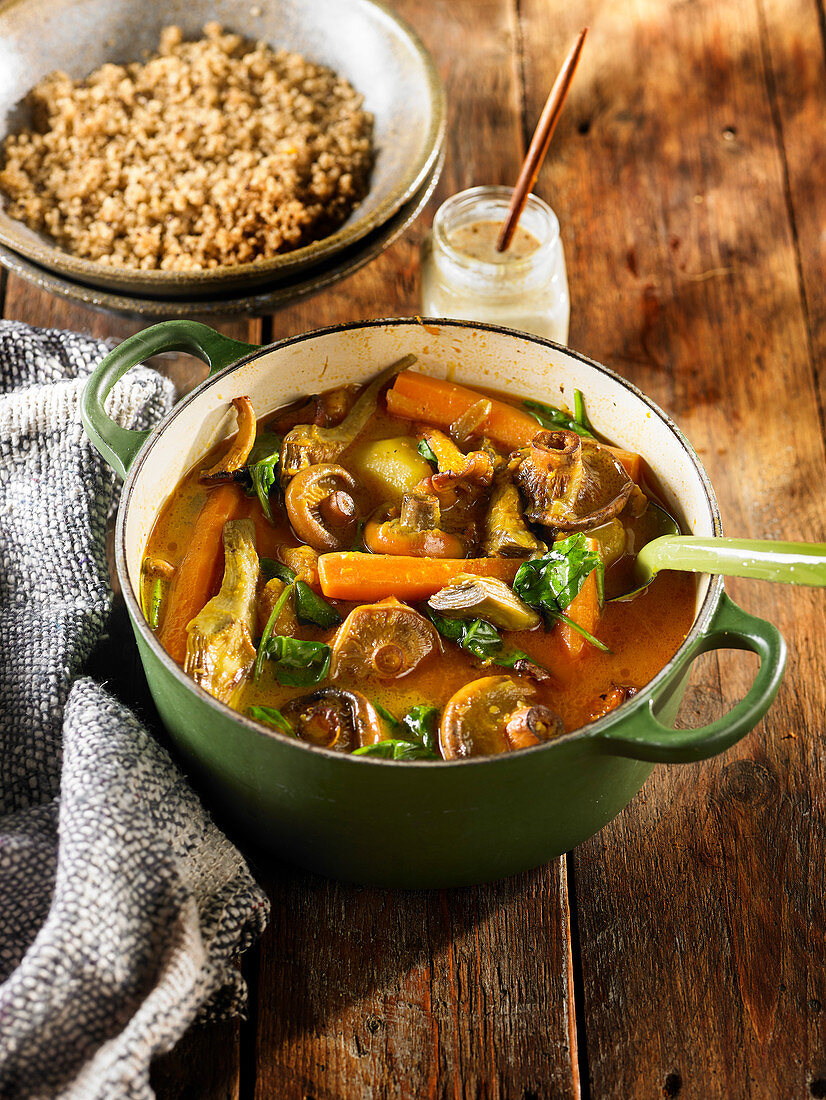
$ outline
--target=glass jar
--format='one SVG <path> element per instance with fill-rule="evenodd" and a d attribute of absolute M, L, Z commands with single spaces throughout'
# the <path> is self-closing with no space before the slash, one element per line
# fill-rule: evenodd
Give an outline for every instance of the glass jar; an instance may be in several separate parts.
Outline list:
<path fill-rule="evenodd" d="M 563 344 L 567 343 L 570 309 L 567 275 L 558 221 L 550 207 L 535 195 L 529 195 L 510 248 L 502 253 L 495 252 L 495 241 L 508 209 L 513 189 L 499 186 L 480 186 L 458 193 L 443 203 L 435 215 L 432 231 L 422 245 L 422 314 L 428 316 L 485 321 L 537 334 Z"/>

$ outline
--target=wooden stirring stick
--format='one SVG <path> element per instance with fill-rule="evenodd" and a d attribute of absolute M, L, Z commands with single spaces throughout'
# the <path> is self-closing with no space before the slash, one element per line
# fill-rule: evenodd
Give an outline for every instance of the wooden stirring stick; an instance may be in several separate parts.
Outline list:
<path fill-rule="evenodd" d="M 534 185 L 548 149 L 578 63 L 588 29 L 586 26 L 579 34 L 566 59 L 555 81 L 544 107 L 517 180 L 507 215 L 503 224 L 496 246 L 497 251 L 502 252 L 509 247 L 529 194 Z"/>

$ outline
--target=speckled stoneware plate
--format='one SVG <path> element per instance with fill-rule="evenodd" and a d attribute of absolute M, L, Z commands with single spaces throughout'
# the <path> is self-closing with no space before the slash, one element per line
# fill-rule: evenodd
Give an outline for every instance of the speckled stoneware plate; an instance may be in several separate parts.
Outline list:
<path fill-rule="evenodd" d="M 422 186 L 408 202 L 378 229 L 323 264 L 260 288 L 245 295 L 163 300 L 110 292 L 74 282 L 35 264 L 0 244 L 0 264 L 39 288 L 62 298 L 94 309 L 152 321 L 189 317 L 214 320 L 220 317 L 238 315 L 261 316 L 319 292 L 353 273 L 379 255 L 396 240 L 420 213 L 435 189 L 444 161 L 443 151 Z"/>
<path fill-rule="evenodd" d="M 75 257 L 7 215 L 0 192 L 0 245 L 67 279 L 125 294 L 164 298 L 224 295 L 268 284 L 289 274 L 300 277 L 307 268 L 325 263 L 381 227 L 418 193 L 438 160 L 445 127 L 444 91 L 433 61 L 415 34 L 391 10 L 371 0 L 146 0 L 138 5 L 131 0 L 0 0 L 0 138 L 31 124 L 25 94 L 42 78 L 58 68 L 78 79 L 107 62 L 129 62 L 156 51 L 162 27 L 179 24 L 187 38 L 199 37 L 206 22 L 216 19 L 228 29 L 301 54 L 336 70 L 364 95 L 365 108 L 374 114 L 375 161 L 368 195 L 339 230 L 320 241 L 270 260 L 218 268 L 209 272 L 185 273 L 115 269 Z"/>

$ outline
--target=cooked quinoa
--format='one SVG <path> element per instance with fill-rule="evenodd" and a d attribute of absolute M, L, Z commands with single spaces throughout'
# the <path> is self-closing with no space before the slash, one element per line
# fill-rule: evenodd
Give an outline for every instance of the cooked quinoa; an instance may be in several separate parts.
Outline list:
<path fill-rule="evenodd" d="M 362 109 L 362 98 L 345 79 L 299 55 L 252 43 L 210 22 L 200 40 L 186 43 L 178 26 L 163 29 L 158 54 L 144 63 L 106 64 L 85 79 L 74 81 L 62 71 L 50 75 L 33 89 L 34 127 L 4 140 L 0 187 L 8 195 L 7 214 L 51 236 L 64 250 L 108 265 L 128 268 L 196 271 L 269 258 L 325 236 L 338 227 L 367 192 L 372 159 L 372 116 Z"/>

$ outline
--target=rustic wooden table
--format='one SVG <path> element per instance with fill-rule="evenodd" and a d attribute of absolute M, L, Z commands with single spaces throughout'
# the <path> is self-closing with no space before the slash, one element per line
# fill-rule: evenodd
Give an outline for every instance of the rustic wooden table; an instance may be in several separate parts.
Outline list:
<path fill-rule="evenodd" d="M 565 858 L 514 879 L 477 889 L 413 894 L 349 888 L 285 867 L 254 864 L 272 900 L 272 919 L 263 940 L 242 962 L 251 992 L 248 1021 L 194 1030 L 154 1068 L 158 1096 L 295 1100 L 387 1098 L 759 1098 L 826 1097 L 826 781 L 821 733 L 826 706 L 826 598 L 817 591 L 731 581 L 733 598 L 779 625 L 790 646 L 786 681 L 765 723 L 721 759 L 656 771 L 639 797 L 608 828 Z M 556 69 L 580 25 L 591 28 L 577 79 L 537 188 L 560 215 L 572 293 L 571 344 L 630 378 L 670 412 L 700 452 L 717 490 L 729 534 L 825 539 L 823 420 L 826 340 L 826 164 L 823 0 L 582 0 L 394 0 L 436 56 L 451 98 L 447 162 L 435 202 L 474 183 L 511 183 Z M 265 341 L 338 321 L 417 312 L 419 243 L 433 208 L 391 250 L 344 284 L 272 318 L 221 326 L 242 339 Z M 61 303 L 9 275 L 2 286 L 4 317 L 120 337 L 139 326 Z M 682 715 L 685 723 L 704 723 L 737 701 L 754 669 L 747 657 L 724 654 L 699 661 Z M 101 657 L 97 667 L 152 720 L 138 665 L 108 669 Z M 125 659 L 135 651 L 119 608 L 111 626 Z M 168 365 L 184 387 L 200 376 L 189 362 Z"/>

